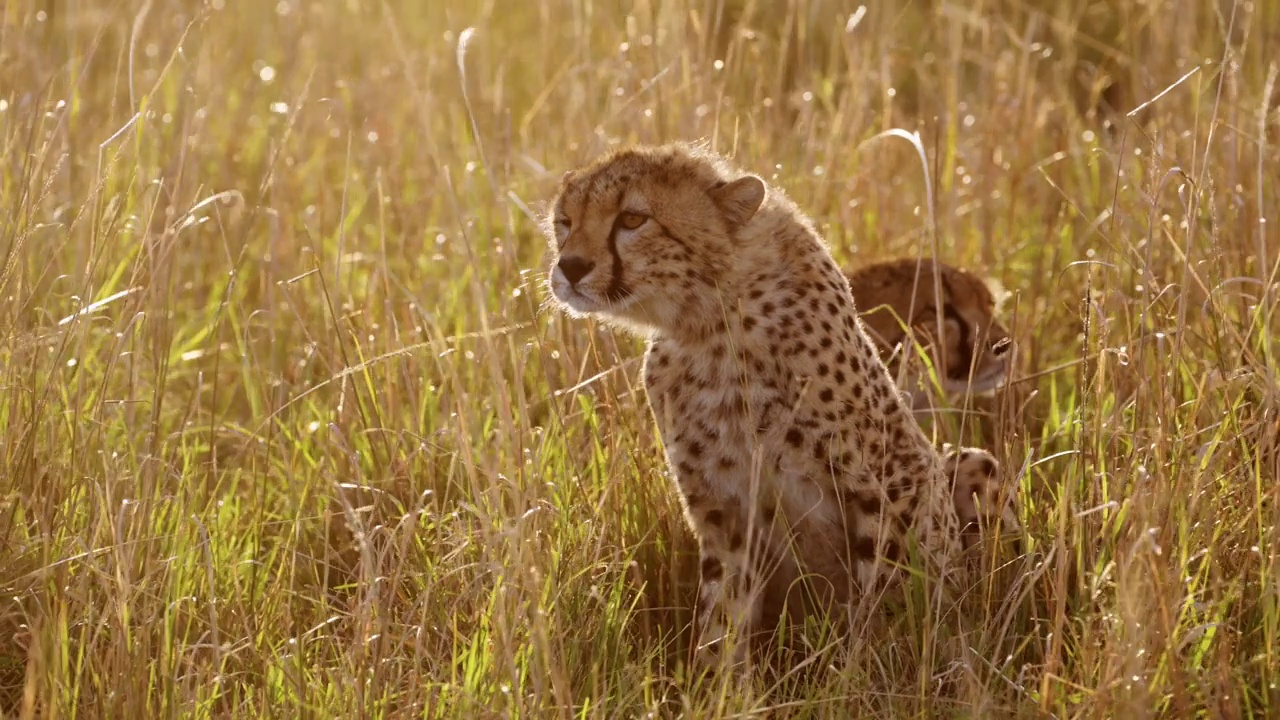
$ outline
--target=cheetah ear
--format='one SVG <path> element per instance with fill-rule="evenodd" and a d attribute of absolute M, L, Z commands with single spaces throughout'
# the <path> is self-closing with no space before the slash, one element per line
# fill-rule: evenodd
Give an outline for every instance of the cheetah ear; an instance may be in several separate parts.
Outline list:
<path fill-rule="evenodd" d="M 748 222 L 758 210 L 765 198 L 766 188 L 762 179 L 754 175 L 747 175 L 727 183 L 722 183 L 711 189 L 709 193 L 712 200 L 725 215 L 727 220 L 736 228 Z"/>

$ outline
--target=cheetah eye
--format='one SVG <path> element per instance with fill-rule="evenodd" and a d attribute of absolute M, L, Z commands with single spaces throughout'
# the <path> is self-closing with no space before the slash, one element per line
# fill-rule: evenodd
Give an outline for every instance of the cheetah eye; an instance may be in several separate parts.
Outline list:
<path fill-rule="evenodd" d="M 554 222 L 557 226 L 566 231 L 570 230 L 571 224 L 570 220 L 566 217 L 557 217 Z"/>
<path fill-rule="evenodd" d="M 644 225 L 650 219 L 646 216 L 638 213 L 630 212 L 623 212 L 618 217 L 617 222 L 623 228 L 629 230 L 634 230 Z"/>

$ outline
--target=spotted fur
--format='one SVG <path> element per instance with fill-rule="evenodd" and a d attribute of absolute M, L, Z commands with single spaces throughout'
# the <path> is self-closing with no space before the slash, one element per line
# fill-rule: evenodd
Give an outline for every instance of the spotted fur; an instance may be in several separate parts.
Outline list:
<path fill-rule="evenodd" d="M 701 563 L 698 626 L 713 654 L 731 626 L 746 634 L 769 628 L 783 613 L 856 600 L 894 578 L 913 534 L 929 572 L 937 577 L 948 556 L 959 551 L 959 525 L 943 461 L 908 411 L 858 316 L 848 282 L 808 218 L 780 191 L 702 148 L 679 144 L 621 150 L 565 175 L 545 226 L 553 257 L 547 281 L 556 303 L 571 316 L 600 318 L 647 338 L 643 375 L 648 398 L 690 524 L 700 543 Z M 742 660 L 745 645 L 736 643 L 729 659 Z"/>
<path fill-rule="evenodd" d="M 966 551 L 979 542 L 982 537 L 994 535 L 996 531 L 1013 537 L 1021 528 L 1013 505 L 1017 486 L 1004 484 L 1001 480 L 1001 468 L 999 462 L 986 450 L 974 447 L 956 447 L 945 443 L 942 447 L 945 474 L 951 481 L 953 502 L 961 530 L 962 545 Z"/>

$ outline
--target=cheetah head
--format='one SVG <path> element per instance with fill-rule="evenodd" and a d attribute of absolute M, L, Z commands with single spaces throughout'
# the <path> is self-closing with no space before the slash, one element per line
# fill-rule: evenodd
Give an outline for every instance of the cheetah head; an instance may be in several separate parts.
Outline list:
<path fill-rule="evenodd" d="M 596 316 L 640 331 L 672 328 L 697 315 L 731 266 L 736 232 L 752 219 L 766 198 L 766 186 L 759 177 L 735 172 L 711 152 L 684 144 L 659 147 L 636 147 L 619 151 L 565 174 L 544 225 L 552 259 L 547 281 L 555 303 L 573 317 Z"/>
<path fill-rule="evenodd" d="M 1007 380 L 1014 343 L 1009 333 L 999 320 L 996 298 L 987 280 L 965 269 L 927 259 L 899 258 L 869 264 L 847 272 L 849 283 L 864 322 L 877 342 L 883 356 L 892 353 L 895 346 L 904 339 L 906 325 L 926 349 L 939 372 L 942 386 L 946 392 L 955 394 L 988 392 L 1002 385 Z M 942 294 L 940 303 L 934 294 L 933 274 L 935 267 L 939 272 Z M 941 327 L 941 342 L 937 342 L 939 323 Z M 911 361 L 911 351 L 906 349 L 904 355 Z"/>

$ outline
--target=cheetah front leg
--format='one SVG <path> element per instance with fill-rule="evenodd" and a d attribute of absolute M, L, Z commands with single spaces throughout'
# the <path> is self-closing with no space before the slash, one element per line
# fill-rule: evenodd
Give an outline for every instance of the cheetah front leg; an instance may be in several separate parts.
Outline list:
<path fill-rule="evenodd" d="M 700 663 L 713 667 L 724 663 L 735 667 L 747 659 L 750 638 L 761 626 L 761 598 L 767 559 L 765 533 L 758 527 L 748 528 L 750 514 L 740 505 L 730 503 L 708 508 L 689 502 L 690 519 L 700 540 L 700 585 L 695 625 L 696 653 Z M 745 541 L 749 531 L 756 540 L 750 544 Z"/>
<path fill-rule="evenodd" d="M 989 451 L 974 447 L 957 447 L 945 442 L 941 447 L 946 477 L 952 488 L 952 496 L 959 523 L 963 546 L 966 550 L 977 543 L 981 532 L 998 530 L 1015 533 L 1021 529 L 1013 508 L 1016 485 L 1011 483 L 1007 487 L 1000 479 L 1001 471 L 999 463 Z"/>

